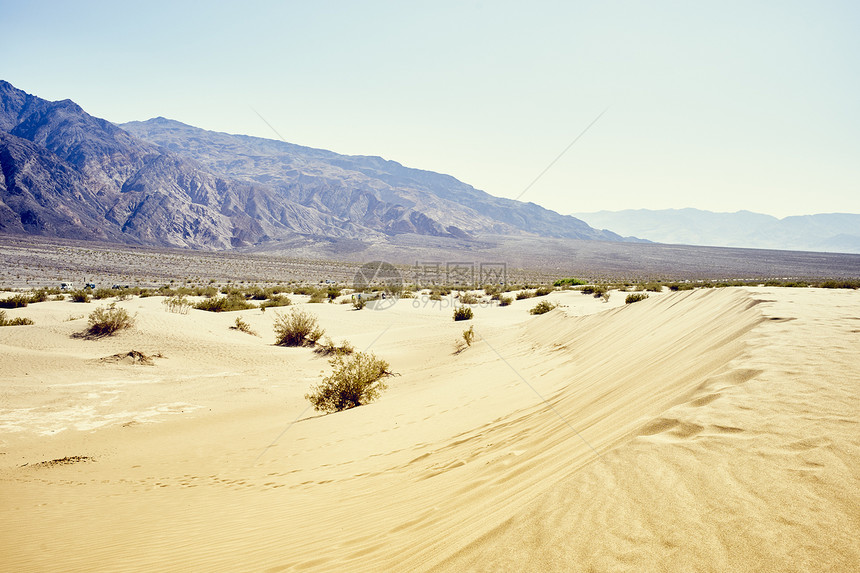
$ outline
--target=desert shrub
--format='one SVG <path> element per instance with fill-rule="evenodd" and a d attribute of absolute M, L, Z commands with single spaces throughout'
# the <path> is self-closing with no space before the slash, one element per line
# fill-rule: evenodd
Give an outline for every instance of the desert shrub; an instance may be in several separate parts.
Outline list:
<path fill-rule="evenodd" d="M 387 387 L 381 379 L 391 374 L 389 364 L 370 353 L 357 352 L 350 356 L 336 355 L 329 360 L 334 370 L 330 376 L 326 377 L 305 396 L 311 403 L 315 410 L 331 413 L 353 408 L 367 403 L 377 398 Z"/>
<path fill-rule="evenodd" d="M 288 346 L 312 346 L 324 335 L 324 330 L 319 327 L 316 316 L 311 313 L 301 309 L 293 309 L 288 313 L 284 314 L 280 313 L 276 314 L 274 329 L 276 337 L 275 345 Z"/>
<path fill-rule="evenodd" d="M 693 284 L 687 283 L 673 283 L 667 286 L 670 290 L 675 292 L 679 291 L 692 290 L 695 288 Z"/>
<path fill-rule="evenodd" d="M 114 292 L 110 289 L 104 288 L 97 288 L 92 293 L 92 297 L 97 300 L 105 299 L 114 296 Z"/>
<path fill-rule="evenodd" d="M 461 304 L 469 305 L 473 304 L 477 304 L 479 301 L 478 297 L 472 293 L 465 292 L 460 295 L 459 299 Z"/>
<path fill-rule="evenodd" d="M 31 300 L 29 296 L 23 294 L 19 294 L 9 298 L 0 299 L 0 308 L 12 309 L 13 308 L 21 308 L 26 307 Z"/>
<path fill-rule="evenodd" d="M 89 303 L 91 299 L 90 294 L 86 289 L 79 289 L 71 293 L 71 299 L 73 302 L 84 303 Z"/>
<path fill-rule="evenodd" d="M 510 305 L 513 301 L 512 297 L 504 295 L 500 295 L 498 300 L 499 302 L 499 306 L 506 306 Z"/>
<path fill-rule="evenodd" d="M 30 295 L 29 300 L 30 303 L 38 303 L 47 301 L 49 297 L 49 294 L 56 294 L 50 292 L 46 289 L 40 289 L 35 291 Z"/>
<path fill-rule="evenodd" d="M 326 337 L 325 341 L 314 348 L 314 352 L 315 352 L 324 356 L 331 355 L 350 355 L 355 351 L 354 347 L 347 341 L 343 341 L 340 345 L 335 344 L 330 337 Z"/>
<path fill-rule="evenodd" d="M 229 328 L 236 330 L 244 333 L 256 336 L 256 332 L 251 329 L 250 325 L 246 322 L 240 317 L 236 317 L 234 325 Z"/>
<path fill-rule="evenodd" d="M 523 291 L 518 292 L 516 296 L 516 300 L 522 300 L 530 298 L 533 298 L 535 295 L 534 291 L 523 290 Z"/>
<path fill-rule="evenodd" d="M 322 303 L 325 299 L 325 291 L 318 290 L 314 290 L 309 299 L 307 303 Z"/>
<path fill-rule="evenodd" d="M 292 301 L 285 295 L 277 294 L 271 294 L 268 299 L 260 304 L 260 308 L 263 309 L 273 307 L 280 307 L 292 305 Z"/>
<path fill-rule="evenodd" d="M 557 280 L 553 284 L 553 286 L 558 287 L 569 287 L 587 284 L 587 281 L 575 278 L 565 278 Z"/>
<path fill-rule="evenodd" d="M 656 293 L 662 292 L 662 285 L 661 285 L 657 283 L 646 283 L 642 285 L 642 288 L 647 291 L 654 292 L 658 292 Z"/>
<path fill-rule="evenodd" d="M 17 317 L 12 319 L 8 319 L 5 310 L 0 310 L 0 327 L 26 325 L 30 325 L 34 324 L 32 320 L 28 318 L 22 317 Z"/>
<path fill-rule="evenodd" d="M 163 306 L 164 305 L 167 312 L 183 314 L 187 314 L 191 306 L 190 302 L 185 295 L 177 294 L 162 301 Z"/>
<path fill-rule="evenodd" d="M 625 303 L 630 304 L 641 301 L 647 299 L 649 295 L 644 293 L 632 293 L 626 296 Z"/>
<path fill-rule="evenodd" d="M 554 309 L 557 305 L 545 300 L 540 302 L 531 309 L 530 309 L 529 313 L 533 315 L 538 315 L 546 313 Z"/>
<path fill-rule="evenodd" d="M 554 289 L 550 287 L 544 286 L 536 289 L 534 295 L 535 297 L 545 296 L 551 293 Z"/>
<path fill-rule="evenodd" d="M 361 293 L 357 293 L 359 294 L 355 295 L 352 301 L 353 308 L 356 310 L 360 310 L 365 308 L 367 302 L 366 298 L 361 296 Z"/>
<path fill-rule="evenodd" d="M 194 305 L 195 309 L 203 310 L 213 312 L 226 312 L 250 309 L 255 307 L 254 305 L 246 301 L 243 295 L 235 292 L 223 297 L 217 297 L 201 301 Z"/>
<path fill-rule="evenodd" d="M 473 325 L 468 329 L 463 331 L 462 335 L 465 342 L 467 346 L 471 346 L 475 335 Z"/>
<path fill-rule="evenodd" d="M 473 312 L 471 308 L 463 306 L 459 307 L 454 309 L 453 317 L 454 321 L 469 320 L 473 318 Z"/>
<path fill-rule="evenodd" d="M 437 291 L 434 291 L 430 293 L 429 298 L 431 300 L 437 301 L 441 301 L 442 297 L 441 293 Z"/>
<path fill-rule="evenodd" d="M 88 318 L 89 327 L 87 333 L 92 336 L 105 336 L 112 335 L 121 330 L 131 328 L 134 323 L 134 318 L 124 309 L 116 307 L 114 303 L 107 307 L 99 307 L 92 312 Z"/>
<path fill-rule="evenodd" d="M 821 282 L 817 285 L 819 288 L 838 289 L 856 289 L 860 288 L 860 281 L 856 280 L 829 280 Z"/>

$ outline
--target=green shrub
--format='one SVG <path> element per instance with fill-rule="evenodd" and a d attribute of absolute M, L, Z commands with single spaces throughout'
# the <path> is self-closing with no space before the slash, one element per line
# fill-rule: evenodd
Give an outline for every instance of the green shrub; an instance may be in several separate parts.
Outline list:
<path fill-rule="evenodd" d="M 31 300 L 29 296 L 23 294 L 19 294 L 10 298 L 0 299 L 0 308 L 12 309 L 13 308 L 21 308 L 26 307 Z"/>
<path fill-rule="evenodd" d="M 458 307 L 454 310 L 453 317 L 454 321 L 469 320 L 473 318 L 473 312 L 471 308 L 463 306 Z"/>
<path fill-rule="evenodd" d="M 285 295 L 271 294 L 269 298 L 260 304 L 260 308 L 263 309 L 273 307 L 279 307 L 288 306 L 292 304 L 291 300 Z"/>
<path fill-rule="evenodd" d="M 71 293 L 71 301 L 79 303 L 89 303 L 91 299 L 89 292 L 85 289 L 79 289 Z"/>
<path fill-rule="evenodd" d="M 0 310 L 0 327 L 10 326 L 31 325 L 35 323 L 31 319 L 23 317 L 17 317 L 13 319 L 9 319 L 7 318 L 5 310 Z"/>
<path fill-rule="evenodd" d="M 311 313 L 301 309 L 293 309 L 287 314 L 277 313 L 274 326 L 276 338 L 275 345 L 288 346 L 313 346 L 324 335 L 324 330 L 318 326 L 317 317 Z"/>
<path fill-rule="evenodd" d="M 632 293 L 627 296 L 625 300 L 625 304 L 630 304 L 641 301 L 647 299 L 650 295 L 644 293 Z"/>
<path fill-rule="evenodd" d="M 587 281 L 575 278 L 564 278 L 558 280 L 553 283 L 553 286 L 557 287 L 574 286 L 583 285 L 587 284 Z"/>
<path fill-rule="evenodd" d="M 195 309 L 203 310 L 213 312 L 226 312 L 250 309 L 255 308 L 253 304 L 247 302 L 243 295 L 236 293 L 232 293 L 224 297 L 218 297 L 201 301 L 194 305 Z"/>
<path fill-rule="evenodd" d="M 131 328 L 134 323 L 134 318 L 124 309 L 116 307 L 114 303 L 107 307 L 99 307 L 90 314 L 88 318 L 89 327 L 87 333 L 91 336 L 105 336 L 112 335 L 121 330 Z"/>
<path fill-rule="evenodd" d="M 546 313 L 554 309 L 557 305 L 545 300 L 540 302 L 528 312 L 533 315 L 538 315 Z"/>
<path fill-rule="evenodd" d="M 326 377 L 305 396 L 311 403 L 315 410 L 329 413 L 341 411 L 365 404 L 377 398 L 388 387 L 381 381 L 383 377 L 390 376 L 389 365 L 386 361 L 377 358 L 374 354 L 358 352 L 350 356 L 336 355 L 329 361 L 334 370 L 330 376 Z"/>
<path fill-rule="evenodd" d="M 115 292 L 110 289 L 104 288 L 97 288 L 92 293 L 92 297 L 97 300 L 99 300 L 114 297 Z"/>

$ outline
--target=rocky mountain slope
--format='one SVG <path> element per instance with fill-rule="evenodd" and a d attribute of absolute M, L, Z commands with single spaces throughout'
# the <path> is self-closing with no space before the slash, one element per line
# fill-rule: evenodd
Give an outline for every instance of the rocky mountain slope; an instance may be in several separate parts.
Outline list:
<path fill-rule="evenodd" d="M 161 118 L 119 126 L 89 115 L 71 100 L 52 102 L 30 95 L 0 80 L 0 232 L 178 247 L 217 249 L 255 245 L 296 237 L 372 241 L 404 234 L 470 240 L 482 234 L 540 236 L 617 241 L 623 239 L 611 232 L 595 230 L 580 220 L 525 203 L 496 198 L 445 175 L 413 169 L 376 157 L 352 157 L 271 140 L 210 132 Z"/>
<path fill-rule="evenodd" d="M 572 214 L 596 226 L 605 226 L 623 234 L 629 234 L 660 243 L 831 252 L 860 253 L 860 214 L 836 213 L 786 217 L 781 219 L 768 215 L 746 211 L 731 213 L 719 213 L 694 209 L 666 210 L 643 210 L 606 211 Z"/>

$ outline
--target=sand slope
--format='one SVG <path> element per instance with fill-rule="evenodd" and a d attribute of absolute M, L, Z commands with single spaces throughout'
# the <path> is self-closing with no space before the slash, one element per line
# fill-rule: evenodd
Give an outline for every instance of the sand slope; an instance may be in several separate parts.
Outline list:
<path fill-rule="evenodd" d="M 723 289 L 664 294 L 626 307 L 617 293 L 609 306 L 572 292 L 551 295 L 568 306 L 534 318 L 526 313 L 535 301 L 519 301 L 510 308 L 476 308 L 477 344 L 457 355 L 452 344 L 466 325 L 451 321 L 450 309 L 405 299 L 386 311 L 351 311 L 349 305 L 309 305 L 336 341 L 345 338 L 386 358 L 398 373 L 379 402 L 327 417 L 312 412 L 302 396 L 328 365 L 309 350 L 272 347 L 272 311 L 240 313 L 262 336 L 256 337 L 227 329 L 237 314 L 165 314 L 157 298 L 120 302 L 139 315 L 136 330 L 98 342 L 71 338 L 84 321 L 65 321 L 83 305 L 44 303 L 14 312 L 37 320 L 36 326 L 0 329 L 0 466 L 0 565 L 7 570 L 367 570 L 628 570 L 632 571 L 855 570 L 859 565 L 860 416 L 857 382 L 860 371 L 860 296 L 857 292 L 786 289 Z M 165 355 L 149 367 L 99 359 L 131 349 Z"/>

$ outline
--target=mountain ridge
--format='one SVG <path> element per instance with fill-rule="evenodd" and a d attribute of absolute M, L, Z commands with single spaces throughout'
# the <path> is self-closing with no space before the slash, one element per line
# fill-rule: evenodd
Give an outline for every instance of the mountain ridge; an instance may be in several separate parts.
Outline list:
<path fill-rule="evenodd" d="M 112 241 L 121 243 L 218 250 L 245 247 L 298 236 L 372 242 L 403 234 L 473 240 L 483 234 L 563 237 L 589 240 L 624 241 L 612 232 L 593 229 L 582 221 L 531 204 L 497 198 L 446 175 L 411 168 L 377 157 L 347 156 L 279 141 L 207 131 L 163 118 L 119 126 L 88 114 L 72 100 L 49 101 L 33 96 L 0 79 L 0 157 L 3 161 L 0 185 L 0 232 Z"/>
<path fill-rule="evenodd" d="M 615 211 L 579 212 L 571 214 L 593 225 L 606 226 L 622 234 L 629 234 L 660 243 L 709 246 L 755 248 L 825 252 L 860 253 L 860 214 L 842 213 L 825 213 L 780 217 L 743 210 L 731 213 L 685 208 L 656 210 L 646 209 L 631 209 Z"/>

